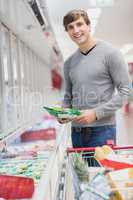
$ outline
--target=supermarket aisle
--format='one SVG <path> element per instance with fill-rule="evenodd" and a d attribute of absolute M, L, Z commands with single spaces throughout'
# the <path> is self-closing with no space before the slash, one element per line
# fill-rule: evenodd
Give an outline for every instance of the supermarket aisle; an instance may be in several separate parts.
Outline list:
<path fill-rule="evenodd" d="M 124 114 L 123 111 L 118 111 L 117 114 L 117 139 L 118 145 L 133 145 L 133 111 L 128 114 Z"/>

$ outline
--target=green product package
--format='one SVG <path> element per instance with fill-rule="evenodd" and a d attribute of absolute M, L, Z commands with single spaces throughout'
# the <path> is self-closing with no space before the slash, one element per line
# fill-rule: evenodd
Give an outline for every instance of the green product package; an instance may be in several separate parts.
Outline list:
<path fill-rule="evenodd" d="M 48 111 L 48 113 L 56 117 L 56 118 L 65 119 L 71 119 L 80 115 L 81 113 L 79 110 L 71 108 L 67 108 L 55 107 L 48 107 L 44 106 L 43 108 Z"/>

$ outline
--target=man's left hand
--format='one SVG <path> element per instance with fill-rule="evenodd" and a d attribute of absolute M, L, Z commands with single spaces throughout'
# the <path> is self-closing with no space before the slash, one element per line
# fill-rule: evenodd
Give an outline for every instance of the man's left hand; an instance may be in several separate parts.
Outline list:
<path fill-rule="evenodd" d="M 94 110 L 83 110 L 82 112 L 81 110 L 81 115 L 73 119 L 75 120 L 72 121 L 75 121 L 79 123 L 85 124 L 89 124 L 95 122 L 96 120 L 96 114 Z"/>

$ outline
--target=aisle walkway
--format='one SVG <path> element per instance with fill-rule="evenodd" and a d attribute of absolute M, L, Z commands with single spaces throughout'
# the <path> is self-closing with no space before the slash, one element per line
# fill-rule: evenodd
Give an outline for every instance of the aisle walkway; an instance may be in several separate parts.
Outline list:
<path fill-rule="evenodd" d="M 133 112 L 128 114 L 123 114 L 123 111 L 118 111 L 117 114 L 117 144 L 120 145 L 133 145 Z"/>

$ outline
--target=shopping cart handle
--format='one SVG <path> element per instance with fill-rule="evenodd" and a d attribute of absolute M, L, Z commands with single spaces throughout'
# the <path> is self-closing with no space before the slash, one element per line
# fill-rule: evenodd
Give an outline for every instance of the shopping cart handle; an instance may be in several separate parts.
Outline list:
<path fill-rule="evenodd" d="M 67 153 L 80 152 L 94 152 L 96 147 L 90 147 L 78 148 L 68 147 L 67 149 Z M 130 146 L 113 146 L 112 144 L 111 148 L 114 150 L 130 150 L 128 149 L 133 150 L 133 146 L 128 145 Z"/>
<path fill-rule="evenodd" d="M 95 151 L 95 147 L 90 147 L 78 148 L 68 147 L 67 149 L 67 153 L 78 152 L 94 152 Z"/>

